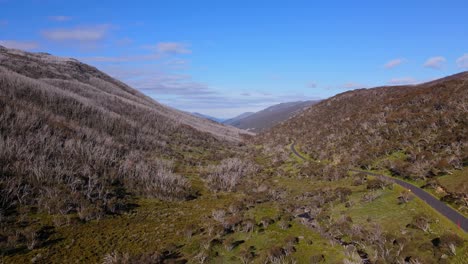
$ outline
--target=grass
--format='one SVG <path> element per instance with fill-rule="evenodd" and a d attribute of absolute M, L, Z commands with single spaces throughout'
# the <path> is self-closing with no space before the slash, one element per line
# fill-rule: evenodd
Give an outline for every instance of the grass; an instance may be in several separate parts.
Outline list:
<path fill-rule="evenodd" d="M 457 193 L 468 193 L 468 167 L 464 167 L 462 170 L 458 170 L 453 172 L 451 175 L 447 175 L 443 176 L 437 178 L 443 188 L 450 192 Z"/>
<path fill-rule="evenodd" d="M 286 238 L 291 236 L 300 238 L 298 244 L 295 246 L 296 250 L 292 255 L 297 261 L 297 263 L 308 263 L 311 256 L 319 254 L 325 254 L 327 263 L 340 263 L 344 257 L 341 247 L 332 245 L 317 233 L 296 221 L 291 221 L 289 229 L 281 229 L 277 223 L 272 224 L 265 228 L 258 229 L 251 233 L 245 233 L 237 232 L 226 237 L 227 239 L 231 238 L 235 241 L 245 241 L 242 244 L 230 251 L 227 250 L 222 246 L 215 247 L 215 251 L 220 255 L 212 261 L 215 263 L 239 263 L 239 258 L 240 252 L 254 248 L 257 256 L 253 263 L 263 263 L 267 256 L 266 252 L 271 248 L 275 246 L 284 246 L 284 242 Z M 276 205 L 272 204 L 266 204 L 256 207 L 246 213 L 258 221 L 265 216 L 273 218 L 279 215 L 279 210 L 275 209 Z"/>
<path fill-rule="evenodd" d="M 284 230 L 280 227 L 277 220 L 281 218 L 287 205 L 307 206 L 308 200 L 300 201 L 296 199 L 306 192 L 344 187 L 351 189 L 352 193 L 348 198 L 353 205 L 346 208 L 344 203 L 337 202 L 325 208 L 334 221 L 344 215 L 352 218 L 353 224 L 358 224 L 369 228 L 376 223 L 382 226 L 384 231 L 400 237 L 404 232 L 414 244 L 414 252 L 430 258 L 427 251 L 419 251 L 419 242 L 424 241 L 428 242 L 446 232 L 456 233 L 466 241 L 468 236 L 454 224 L 420 200 L 416 198 L 405 204 L 398 204 L 398 197 L 403 188 L 397 185 L 392 189 L 378 190 L 379 197 L 373 201 L 365 203 L 361 201 L 362 196 L 368 192 L 365 185 L 353 186 L 353 176 L 335 181 L 327 181 L 298 176 L 298 160 L 292 158 L 280 167 L 283 174 L 270 177 L 266 183 L 269 189 L 283 190 L 286 195 L 278 201 L 268 201 L 254 204 L 240 212 L 241 217 L 254 219 L 257 224 L 253 232 L 234 232 L 219 236 L 220 244 L 223 240 L 244 241 L 230 251 L 221 244 L 212 245 L 209 250 L 210 259 L 208 263 L 240 263 L 239 256 L 242 251 L 250 250 L 256 254 L 253 263 L 264 263 L 268 250 L 275 246 L 284 246 L 286 238 L 291 236 L 300 238 L 291 257 L 299 263 L 309 263 L 311 256 L 324 254 L 326 263 L 342 263 L 345 258 L 345 249 L 337 243 L 332 243 L 314 230 L 303 225 L 297 220 L 289 220 L 290 227 Z M 55 232 L 49 239 L 55 243 L 30 251 L 26 250 L 3 258 L 4 263 L 26 263 L 39 254 L 50 263 L 66 263 L 73 262 L 96 263 L 101 262 L 105 254 L 115 251 L 132 255 L 154 252 L 167 248 L 171 244 L 178 248 L 182 256 L 194 263 L 193 259 L 213 237 L 207 234 L 208 227 L 218 223 L 210 216 L 214 209 L 226 209 L 233 203 L 241 200 L 248 195 L 242 192 L 228 193 L 214 193 L 207 189 L 203 180 L 199 177 L 196 167 L 178 166 L 178 171 L 190 180 L 193 188 L 199 195 L 197 199 L 180 202 L 163 202 L 156 199 L 134 199 L 138 207 L 128 213 L 105 218 L 101 220 L 56 227 Z M 425 214 L 432 220 L 429 233 L 406 227 L 418 214 Z M 41 214 L 31 214 L 30 219 L 36 226 L 53 225 L 53 216 Z M 462 252 L 468 252 L 468 242 L 457 249 L 458 255 L 450 259 L 454 263 L 464 263 L 465 257 Z M 259 222 L 265 216 L 277 221 L 265 228 L 259 226 Z M 192 237 L 188 237 L 182 232 L 189 224 L 197 227 Z M 267 165 L 269 160 L 263 156 L 259 156 L 254 159 L 258 164 Z M 264 176 L 251 179 L 253 181 L 265 180 Z M 450 182 L 450 177 L 460 177 L 451 175 L 445 181 Z M 373 251 L 369 248 L 369 255 Z"/>
<path fill-rule="evenodd" d="M 347 209 L 342 203 L 333 209 L 333 217 L 337 218 L 343 215 L 350 215 L 354 224 L 358 224 L 369 227 L 375 224 L 379 224 L 385 232 L 388 232 L 396 236 L 401 236 L 404 232 L 411 240 L 418 241 L 429 241 L 445 233 L 455 233 L 466 241 L 468 239 L 468 235 L 455 224 L 416 197 L 406 204 L 398 204 L 398 197 L 403 188 L 395 184 L 393 190 L 389 189 L 381 190 L 377 191 L 379 197 L 373 201 L 365 203 L 361 202 L 361 198 L 364 192 L 355 192 L 349 197 L 354 205 Z M 432 220 L 429 233 L 425 233 L 419 230 L 409 229 L 406 226 L 412 222 L 413 217 L 418 215 L 426 215 Z M 468 244 L 464 242 L 464 245 L 458 248 L 457 252 L 466 252 L 468 249 Z M 423 250 L 417 254 L 429 258 L 434 257 Z M 454 261 L 461 257 L 457 256 Z"/>
<path fill-rule="evenodd" d="M 364 203 L 360 202 L 363 192 L 357 192 L 352 195 L 351 198 L 355 205 L 348 209 L 341 204 L 335 208 L 337 214 L 343 212 L 349 214 L 355 222 L 368 225 L 367 217 L 371 217 L 371 223 L 380 223 L 386 230 L 397 233 L 408 224 L 411 222 L 413 216 L 419 214 L 425 214 L 436 221 L 431 225 L 431 230 L 436 234 L 444 231 L 448 231 L 456 233 L 468 240 L 467 234 L 461 230 L 453 223 L 441 215 L 421 200 L 416 197 L 409 202 L 404 204 L 398 204 L 398 198 L 404 189 L 398 185 L 394 185 L 393 190 L 387 189 L 377 191 L 380 196 L 375 201 Z"/>
<path fill-rule="evenodd" d="M 468 189 L 468 168 L 465 167 L 461 170 L 456 171 L 450 175 L 441 176 L 436 178 L 445 190 L 456 193 L 467 193 Z M 367 170 L 370 172 L 381 174 L 392 178 L 396 178 L 400 180 L 404 181 L 417 187 L 422 188 L 427 182 L 421 179 L 412 179 L 397 177 L 393 177 L 389 170 Z M 462 214 L 466 217 L 468 217 L 468 211 L 466 207 L 460 207 L 450 202 L 442 201 L 447 205 Z M 446 193 L 430 188 L 425 188 L 424 191 L 436 198 L 440 200 Z"/>
<path fill-rule="evenodd" d="M 456 170 L 449 174 L 442 176 L 435 177 L 440 184 L 443 189 L 436 189 L 428 188 L 424 190 L 438 199 L 439 199 L 447 195 L 446 191 L 450 193 L 464 194 L 468 193 L 468 167 L 465 167 L 460 170 Z M 396 151 L 384 157 L 379 158 L 375 160 L 372 164 L 371 168 L 384 168 L 383 164 L 387 161 L 394 161 L 398 160 L 402 161 L 407 159 L 408 155 L 403 151 Z M 466 217 L 468 217 L 468 208 L 465 206 L 460 206 L 453 203 L 443 201 L 448 205 L 462 214 Z M 427 184 L 427 181 L 423 179 L 419 179 L 397 178 L 414 185 L 418 187 L 421 187 Z M 391 173 L 388 169 L 373 169 L 369 171 L 386 175 L 390 177 L 393 177 Z"/>
<path fill-rule="evenodd" d="M 374 224 L 379 224 L 387 232 L 392 233 L 398 236 L 404 232 L 408 232 L 407 225 L 411 223 L 415 215 L 425 215 L 432 219 L 430 226 L 430 233 L 423 233 L 422 231 L 410 230 L 408 235 L 412 236 L 417 241 L 428 241 L 445 233 L 454 233 L 461 237 L 466 241 L 468 240 L 468 235 L 455 224 L 443 216 L 431 207 L 416 197 L 406 204 L 399 204 L 398 199 L 400 192 L 404 190 L 401 186 L 394 184 L 393 189 L 377 190 L 379 197 L 373 201 L 364 203 L 360 200 L 367 191 L 363 185 L 359 186 L 352 186 L 352 178 L 344 179 L 332 183 L 324 181 L 312 181 L 306 178 L 300 179 L 294 177 L 290 178 L 279 177 L 275 179 L 279 185 L 291 190 L 292 193 L 297 194 L 302 193 L 308 190 L 317 188 L 322 189 L 329 187 L 335 188 L 341 186 L 350 188 L 354 192 L 348 197 L 353 205 L 347 208 L 343 202 L 332 207 L 332 218 L 337 219 L 344 215 L 352 216 L 353 224 L 358 224 L 369 227 Z M 464 170 L 452 175 L 441 177 L 442 183 L 448 184 L 448 188 L 460 190 L 466 181 L 466 168 Z M 407 156 L 402 152 L 397 152 L 389 155 L 388 159 L 403 159 Z M 455 263 L 464 263 L 466 253 L 453 257 L 452 261 Z M 463 243 L 465 244 L 457 249 L 458 252 L 468 252 L 468 243 Z M 413 181 L 407 181 L 415 186 L 421 186 L 423 182 Z M 433 256 L 422 251 L 417 254 L 425 254 L 429 259 Z M 390 176 L 389 171 L 376 171 L 378 172 Z"/>
<path fill-rule="evenodd" d="M 202 182 L 197 176 L 191 175 L 193 187 L 201 191 L 202 196 L 194 200 L 179 202 L 165 202 L 155 199 L 138 199 L 134 202 L 139 206 L 131 212 L 95 221 L 68 226 L 56 227 L 54 235 L 49 240 L 59 240 L 52 245 L 23 253 L 4 257 L 5 263 L 22 263 L 29 262 L 35 255 L 40 254 L 49 261 L 55 263 L 68 263 L 76 261 L 90 263 L 102 262 L 103 255 L 116 251 L 133 255 L 160 250 L 171 244 L 175 244 L 184 247 L 186 243 L 184 235 L 180 232 L 187 226 L 192 224 L 201 228 L 205 226 L 209 217 L 214 209 L 227 207 L 233 201 L 239 199 L 243 195 L 230 193 L 209 194 Z M 53 225 L 51 218 L 40 215 L 31 215 L 31 219 L 38 221 L 43 225 Z"/>

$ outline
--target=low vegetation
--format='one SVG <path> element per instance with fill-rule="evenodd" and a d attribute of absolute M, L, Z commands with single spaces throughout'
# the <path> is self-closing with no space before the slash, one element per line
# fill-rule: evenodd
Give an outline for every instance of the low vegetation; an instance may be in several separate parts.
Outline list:
<path fill-rule="evenodd" d="M 222 162 L 218 165 L 211 165 L 206 168 L 205 171 L 206 176 L 205 176 L 207 183 L 212 190 L 217 191 L 233 191 L 235 187 L 241 179 L 251 175 L 256 172 L 255 165 L 248 161 L 237 158 L 231 158 L 220 161 Z"/>
<path fill-rule="evenodd" d="M 0 49 L 0 240 L 0 262 L 5 263 L 244 263 L 464 263 L 468 249 L 467 234 L 405 190 L 382 178 L 359 173 L 350 173 L 349 168 L 381 169 L 395 174 L 414 160 L 413 153 L 431 152 L 438 162 L 429 161 L 417 174 L 408 174 L 411 179 L 421 181 L 429 192 L 441 189 L 440 197 L 453 197 L 451 204 L 463 209 L 463 176 L 458 168 L 464 166 L 464 128 L 450 121 L 465 122 L 465 118 L 446 110 L 451 130 L 461 139 L 450 139 L 453 144 L 435 146 L 432 137 L 418 145 L 410 139 L 402 143 L 381 141 L 367 154 L 356 147 L 356 159 L 345 155 L 352 141 L 343 143 L 348 134 L 363 133 L 357 142 L 369 148 L 378 137 L 383 137 L 384 127 L 367 135 L 367 129 L 376 129 L 370 122 L 365 131 L 330 126 L 334 138 L 320 141 L 321 150 L 308 144 L 324 131 L 301 139 L 308 159 L 304 161 L 291 155 L 286 134 L 262 134 L 257 145 L 243 145 L 237 130 L 232 131 L 203 121 L 195 126 L 190 125 L 195 119 L 183 119 L 185 115 L 164 107 L 93 68 L 73 60 L 56 58 L 52 56 Z M 309 112 L 334 104 L 332 100 L 322 102 Z M 407 102 L 401 88 L 396 88 L 398 101 Z M 402 123 L 395 122 L 386 136 L 392 136 Z M 290 125 L 282 124 L 271 133 L 278 133 Z M 408 95 L 417 107 L 426 105 Z M 455 103 L 441 109 L 451 109 L 462 104 Z M 390 146 L 390 152 L 381 154 L 385 146 Z"/>
<path fill-rule="evenodd" d="M 454 173 L 468 167 L 468 73 L 465 72 L 427 83 L 411 86 L 397 86 L 349 91 L 335 96 L 319 103 L 292 118 L 254 138 L 255 144 L 288 145 L 294 138 L 308 157 L 331 164 L 370 170 L 386 171 L 393 176 L 415 181 L 422 181 L 426 183 L 441 176 Z M 463 204 L 461 197 L 457 196 L 457 204 Z"/>
<path fill-rule="evenodd" d="M 197 195 L 187 178 L 174 172 L 178 166 L 220 160 L 234 150 L 240 147 L 240 132 L 233 128 L 227 128 L 163 106 L 94 68 L 71 59 L 58 58 L 47 54 L 34 54 L 0 47 L 0 225 L 4 231 L 0 237 L 15 237 L 2 246 L 2 253 L 19 251 L 24 244 L 29 250 L 37 248 L 49 236 L 40 228 L 23 228 L 34 224 L 25 220 L 30 215 L 50 215 L 58 225 L 70 224 L 77 220 L 86 222 L 124 213 L 136 206 L 132 200 L 136 197 L 155 198 L 166 201 L 178 201 L 191 199 Z M 208 147 L 212 152 L 199 151 Z"/>

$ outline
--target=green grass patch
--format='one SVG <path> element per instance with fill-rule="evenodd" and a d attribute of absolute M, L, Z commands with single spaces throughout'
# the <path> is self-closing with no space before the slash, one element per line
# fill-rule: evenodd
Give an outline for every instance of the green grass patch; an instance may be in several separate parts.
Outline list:
<path fill-rule="evenodd" d="M 440 183 L 444 189 L 445 189 L 449 192 L 458 193 L 468 193 L 468 167 L 464 167 L 462 170 L 458 170 L 454 171 L 451 175 L 442 176 L 437 178 Z"/>

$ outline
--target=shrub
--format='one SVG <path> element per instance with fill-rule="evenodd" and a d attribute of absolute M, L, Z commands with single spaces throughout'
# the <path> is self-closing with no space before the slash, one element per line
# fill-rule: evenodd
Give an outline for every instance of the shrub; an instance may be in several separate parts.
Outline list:
<path fill-rule="evenodd" d="M 430 228 L 430 223 L 431 221 L 428 216 L 427 216 L 423 214 L 419 214 L 419 215 L 414 216 L 410 225 L 415 228 L 419 229 L 425 232 L 428 232 Z"/>
<path fill-rule="evenodd" d="M 278 246 L 273 246 L 275 247 L 270 248 L 267 253 L 267 259 L 272 263 L 274 263 L 278 261 L 283 258 L 284 258 L 285 254 L 284 250 L 283 248 Z"/>
<path fill-rule="evenodd" d="M 440 237 L 441 243 L 441 245 L 443 245 L 447 246 L 451 244 L 456 245 L 454 246 L 459 246 L 463 245 L 464 240 L 460 237 L 457 235 L 453 233 L 445 233 Z"/>
<path fill-rule="evenodd" d="M 383 189 L 388 186 L 391 186 L 392 184 L 392 183 L 384 178 L 380 178 L 381 177 L 377 178 L 369 179 L 367 181 L 367 189 L 372 190 Z"/>
<path fill-rule="evenodd" d="M 226 212 L 222 209 L 218 209 L 220 210 L 214 210 L 212 213 L 212 215 L 213 219 L 219 222 L 223 222 L 226 215 Z"/>
<path fill-rule="evenodd" d="M 348 196 L 351 195 L 352 191 L 351 189 L 344 187 L 339 187 L 335 189 L 335 193 L 339 198 L 341 203 L 346 201 Z"/>
<path fill-rule="evenodd" d="M 365 193 L 362 198 L 361 201 L 366 202 L 371 202 L 380 197 L 381 195 L 381 194 L 375 191 L 370 191 L 372 192 Z"/>
<path fill-rule="evenodd" d="M 274 220 L 269 217 L 265 216 L 263 217 L 262 217 L 260 222 L 264 228 L 267 228 L 269 225 L 274 223 Z"/>
<path fill-rule="evenodd" d="M 251 251 L 247 249 L 244 249 L 239 252 L 239 260 L 240 260 L 242 264 L 246 264 L 251 263 L 251 262 L 255 256 L 255 254 Z"/>
<path fill-rule="evenodd" d="M 245 219 L 242 223 L 242 228 L 244 232 L 253 232 L 255 228 L 256 224 L 256 223 L 254 219 Z"/>
<path fill-rule="evenodd" d="M 233 213 L 237 213 L 239 212 L 243 209 L 244 205 L 242 202 L 239 202 L 237 201 L 229 205 L 229 212 L 235 214 Z"/>
<path fill-rule="evenodd" d="M 197 226 L 193 224 L 190 224 L 186 226 L 183 231 L 185 237 L 189 239 L 196 233 L 198 228 L 197 227 Z"/>
<path fill-rule="evenodd" d="M 228 251 L 232 251 L 235 247 L 236 246 L 235 241 L 232 237 L 230 237 L 226 239 L 223 242 L 223 244 L 226 250 Z"/>
<path fill-rule="evenodd" d="M 403 190 L 400 194 L 399 198 L 398 196 L 399 204 L 403 204 L 408 202 L 414 198 L 413 194 L 409 191 L 407 190 Z"/>
<path fill-rule="evenodd" d="M 312 264 L 316 264 L 321 263 L 325 261 L 325 256 L 322 254 L 315 254 L 317 255 L 312 255 L 310 258 L 310 263 Z"/>
<path fill-rule="evenodd" d="M 281 220 L 278 222 L 278 226 L 282 229 L 288 229 L 290 226 L 289 222 L 285 220 Z"/>
<path fill-rule="evenodd" d="M 232 191 L 242 178 L 243 178 L 254 172 L 256 170 L 254 165 L 250 162 L 235 158 L 224 159 L 219 165 L 211 165 L 207 167 L 208 174 L 206 178 L 208 184 L 210 188 L 216 191 Z"/>

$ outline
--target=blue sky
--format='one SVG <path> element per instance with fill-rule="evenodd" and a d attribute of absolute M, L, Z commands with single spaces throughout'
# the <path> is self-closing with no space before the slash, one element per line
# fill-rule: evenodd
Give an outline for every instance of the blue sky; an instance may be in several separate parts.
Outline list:
<path fill-rule="evenodd" d="M 468 69 L 468 1 L 370 1 L 202 1 L 94 1 L 0 0 L 0 45 L 33 51 L 42 51 L 61 56 L 73 57 L 93 65 L 163 103 L 187 111 L 195 111 L 219 117 L 229 117 L 248 111 L 256 111 L 275 103 L 329 97 L 347 90 L 365 87 L 417 83 L 463 71 Z"/>

